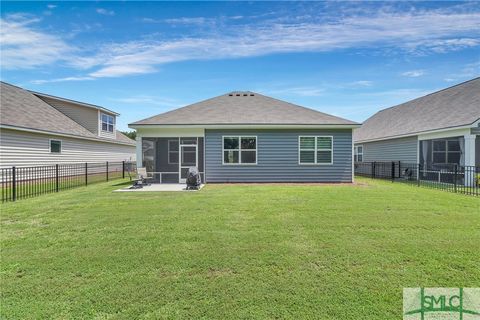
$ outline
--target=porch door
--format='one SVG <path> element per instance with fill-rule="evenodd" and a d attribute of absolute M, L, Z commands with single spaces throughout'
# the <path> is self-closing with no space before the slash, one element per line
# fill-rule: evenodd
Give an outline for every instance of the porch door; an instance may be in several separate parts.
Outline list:
<path fill-rule="evenodd" d="M 189 167 L 198 167 L 198 160 L 197 145 L 180 145 L 180 150 L 179 173 L 179 183 L 185 183 Z"/>

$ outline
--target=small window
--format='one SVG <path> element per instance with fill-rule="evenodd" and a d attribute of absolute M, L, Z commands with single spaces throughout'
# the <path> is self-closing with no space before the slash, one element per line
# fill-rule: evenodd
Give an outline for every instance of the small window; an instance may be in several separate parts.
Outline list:
<path fill-rule="evenodd" d="M 354 149 L 354 162 L 362 162 L 363 160 L 363 146 L 355 146 Z"/>
<path fill-rule="evenodd" d="M 53 153 L 61 153 L 61 141 L 59 140 L 50 140 L 50 152 Z"/>
<path fill-rule="evenodd" d="M 168 163 L 171 164 L 178 164 L 179 160 L 179 144 L 178 139 L 173 139 L 175 140 L 168 140 Z"/>
<path fill-rule="evenodd" d="M 101 114 L 101 119 L 102 131 L 109 132 L 113 133 L 114 129 L 114 117 L 110 115 L 105 114 Z"/>
<path fill-rule="evenodd" d="M 299 164 L 333 164 L 333 138 L 330 136 L 299 136 Z"/>
<path fill-rule="evenodd" d="M 229 136 L 227 137 L 223 137 L 223 164 L 257 164 L 257 137 L 253 136 Z"/>

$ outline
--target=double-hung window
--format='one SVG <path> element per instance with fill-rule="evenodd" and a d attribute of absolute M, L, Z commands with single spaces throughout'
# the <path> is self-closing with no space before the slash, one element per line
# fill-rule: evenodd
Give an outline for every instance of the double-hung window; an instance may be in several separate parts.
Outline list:
<path fill-rule="evenodd" d="M 223 164 L 257 164 L 257 136 L 223 136 Z"/>
<path fill-rule="evenodd" d="M 329 136 L 299 136 L 299 164 L 333 164 L 333 137 Z"/>
<path fill-rule="evenodd" d="M 460 164 L 461 151 L 460 142 L 458 139 L 451 139 L 449 140 L 433 140 L 433 145 L 432 156 L 434 164 Z"/>
<path fill-rule="evenodd" d="M 362 162 L 363 160 L 363 146 L 355 146 L 354 149 L 354 161 L 357 162 Z"/>
<path fill-rule="evenodd" d="M 101 114 L 101 121 L 102 131 L 111 132 L 113 133 L 114 129 L 114 117 L 110 115 L 105 114 Z"/>

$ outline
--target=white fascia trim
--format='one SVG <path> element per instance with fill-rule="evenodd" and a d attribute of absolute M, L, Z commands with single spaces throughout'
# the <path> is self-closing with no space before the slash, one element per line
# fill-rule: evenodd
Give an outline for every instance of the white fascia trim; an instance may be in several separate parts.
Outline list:
<path fill-rule="evenodd" d="M 426 140 L 441 139 L 455 137 L 467 135 L 471 133 L 471 129 L 469 128 L 462 128 L 464 129 L 459 129 L 446 131 L 430 133 L 420 134 L 418 136 L 418 140 L 421 141 Z"/>
<path fill-rule="evenodd" d="M 351 129 L 358 128 L 362 125 L 358 124 L 338 125 L 306 125 L 284 124 L 275 125 L 275 124 L 270 125 L 266 124 L 256 124 L 234 125 L 229 125 L 221 124 L 217 125 L 213 124 L 209 125 L 198 125 L 194 124 L 190 125 L 138 125 L 130 124 L 128 127 L 136 130 L 144 128 L 179 129 L 195 128 L 212 129 L 290 129 L 288 128 L 296 129 L 337 129 Z"/>
<path fill-rule="evenodd" d="M 435 133 L 446 132 L 454 130 L 465 129 L 475 128 L 475 124 L 479 121 L 477 121 L 470 125 L 469 125 L 453 127 L 449 128 L 445 128 L 433 130 L 419 132 L 400 135 L 386 137 L 373 139 L 359 140 L 353 142 L 356 144 L 365 143 L 379 141 L 389 140 L 402 138 L 406 137 L 410 137 L 423 135 Z"/>
<path fill-rule="evenodd" d="M 94 138 L 90 138 L 71 134 L 67 134 L 49 131 L 33 129 L 26 128 L 7 125 L 0 124 L 0 128 L 4 129 L 8 129 L 26 132 L 37 133 L 38 133 L 57 136 L 68 137 L 72 138 L 92 141 L 123 145 L 128 146 L 135 147 L 135 145 L 121 142 L 113 140 Z"/>

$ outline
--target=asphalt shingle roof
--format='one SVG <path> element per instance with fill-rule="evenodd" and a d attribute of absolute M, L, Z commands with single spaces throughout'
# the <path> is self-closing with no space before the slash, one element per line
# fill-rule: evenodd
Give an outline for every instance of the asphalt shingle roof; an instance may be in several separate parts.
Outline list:
<path fill-rule="evenodd" d="M 469 125 L 480 119 L 480 78 L 476 78 L 471 80 L 430 94 L 399 105 L 382 110 L 378 112 L 364 122 L 361 128 L 354 130 L 354 141 L 357 142 L 387 138 L 418 133 L 427 131 Z"/>
<path fill-rule="evenodd" d="M 281 124 L 304 125 L 355 125 L 358 123 L 344 119 L 273 98 L 256 93 L 247 91 L 248 92 L 234 92 L 226 94 L 193 104 L 132 123 L 131 125 L 240 125 L 251 124 L 266 125 Z"/>
<path fill-rule="evenodd" d="M 112 141 L 112 139 L 101 138 L 89 131 L 85 128 L 27 90 L 0 81 L 0 124 L 5 125 L 54 133 L 64 134 L 99 140 L 99 141 L 116 142 L 135 144 L 135 142 L 121 133 L 117 131 L 116 139 Z"/>

